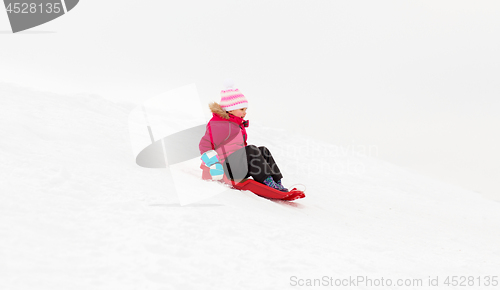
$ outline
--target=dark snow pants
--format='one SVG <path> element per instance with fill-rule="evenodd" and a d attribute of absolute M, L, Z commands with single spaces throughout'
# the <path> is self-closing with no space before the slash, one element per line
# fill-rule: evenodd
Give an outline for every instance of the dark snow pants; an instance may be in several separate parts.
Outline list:
<path fill-rule="evenodd" d="M 265 146 L 258 147 L 254 145 L 248 145 L 230 154 L 225 160 L 223 165 L 226 176 L 236 181 L 239 181 L 250 176 L 255 180 L 262 183 L 267 177 L 272 176 L 274 181 L 280 181 L 283 177 L 270 152 Z"/>

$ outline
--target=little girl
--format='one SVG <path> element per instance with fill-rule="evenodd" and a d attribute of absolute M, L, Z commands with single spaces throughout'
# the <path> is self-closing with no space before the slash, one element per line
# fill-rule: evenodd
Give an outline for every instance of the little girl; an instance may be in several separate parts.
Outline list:
<path fill-rule="evenodd" d="M 205 165 L 211 169 L 210 172 L 213 180 L 219 180 L 223 178 L 224 172 L 227 177 L 238 182 L 250 176 L 255 180 L 275 189 L 285 192 L 289 192 L 281 183 L 282 175 L 269 150 L 264 146 L 247 145 L 247 134 L 245 128 L 249 126 L 249 121 L 243 119 L 246 115 L 248 103 L 245 97 L 238 89 L 234 89 L 232 82 L 227 82 L 226 89 L 221 91 L 221 99 L 220 103 L 213 102 L 209 106 L 213 114 L 213 116 L 207 125 L 207 129 L 199 144 L 201 158 Z"/>

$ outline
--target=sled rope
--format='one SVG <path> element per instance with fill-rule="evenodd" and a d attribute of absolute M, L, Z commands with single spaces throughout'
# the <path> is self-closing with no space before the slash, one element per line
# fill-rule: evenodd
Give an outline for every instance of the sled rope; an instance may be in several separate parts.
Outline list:
<path fill-rule="evenodd" d="M 288 187 L 288 188 L 292 188 L 292 189 L 297 186 L 301 186 L 305 189 L 301 190 L 301 191 L 305 193 L 306 191 L 306 186 L 304 184 L 300 184 L 301 183 L 297 184 L 294 184 Z M 300 190 L 299 188 L 296 189 Z"/>

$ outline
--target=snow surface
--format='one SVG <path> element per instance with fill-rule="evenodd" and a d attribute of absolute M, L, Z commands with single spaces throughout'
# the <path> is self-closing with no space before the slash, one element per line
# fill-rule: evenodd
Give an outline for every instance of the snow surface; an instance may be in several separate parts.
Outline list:
<path fill-rule="evenodd" d="M 0 131 L 0 175 L 0 289 L 308 289 L 332 287 L 294 287 L 291 279 L 348 278 L 354 276 L 366 276 L 372 279 L 423 279 L 425 285 L 429 276 L 439 276 L 441 282 L 447 275 L 500 276 L 500 204 L 483 198 L 479 194 L 423 177 L 383 161 L 368 157 L 363 148 L 342 148 L 253 122 L 248 130 L 250 144 L 265 145 L 270 149 L 285 177 L 283 181 L 286 187 L 299 182 L 307 186 L 306 198 L 295 202 L 277 202 L 261 198 L 250 193 L 230 190 L 195 204 L 180 206 L 167 170 L 142 168 L 135 165 L 126 123 L 133 105 L 113 103 L 95 95 L 63 96 L 0 83 Z M 463 289 L 463 287 L 440 287 L 376 287 L 388 289 Z M 360 285 L 349 289 L 374 289 Z"/>

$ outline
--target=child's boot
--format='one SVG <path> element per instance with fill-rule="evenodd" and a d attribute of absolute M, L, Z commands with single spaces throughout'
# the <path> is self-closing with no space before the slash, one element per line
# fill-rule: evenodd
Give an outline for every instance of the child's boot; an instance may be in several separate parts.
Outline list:
<path fill-rule="evenodd" d="M 270 176 L 266 178 L 263 183 L 268 186 L 277 190 L 283 191 L 284 192 L 288 192 L 288 190 L 282 186 L 283 185 L 277 183 L 273 180 L 271 176 Z"/>
<path fill-rule="evenodd" d="M 282 185 L 281 180 L 279 180 L 275 183 L 281 188 L 280 190 L 284 192 L 289 192 L 289 190 Z"/>

